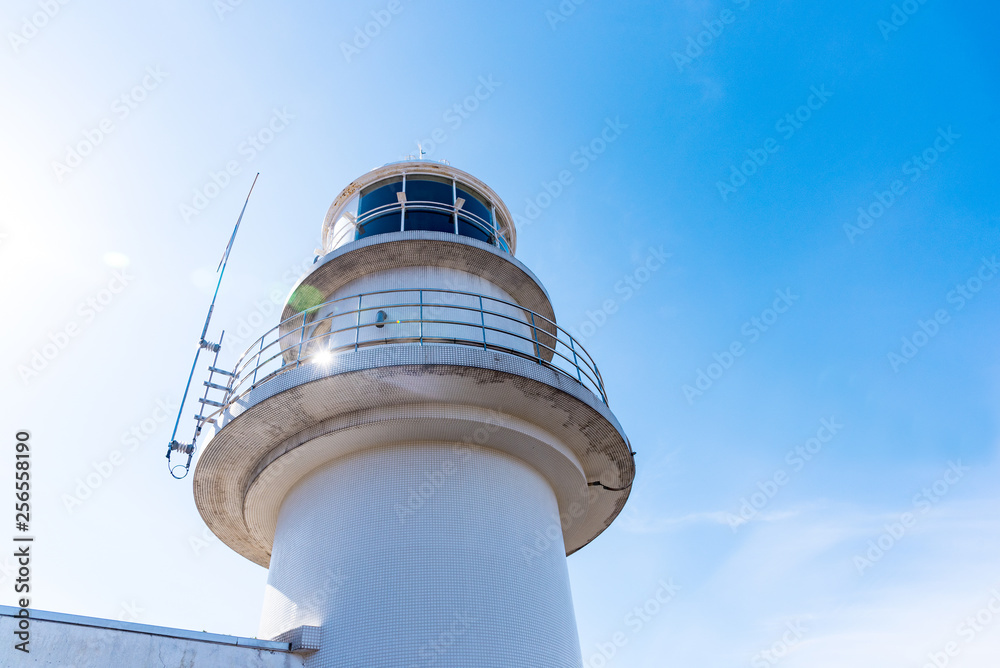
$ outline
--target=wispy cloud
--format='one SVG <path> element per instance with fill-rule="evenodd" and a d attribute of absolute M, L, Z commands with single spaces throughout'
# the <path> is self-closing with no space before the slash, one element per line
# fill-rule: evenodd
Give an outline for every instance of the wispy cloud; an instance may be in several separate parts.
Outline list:
<path fill-rule="evenodd" d="M 958 653 L 950 659 L 964 668 L 993 668 L 1000 653 L 1000 614 L 987 612 L 1000 586 L 1000 499 L 989 497 L 955 499 L 934 508 L 864 576 L 858 574 L 850 559 L 907 507 L 891 510 L 844 504 L 817 504 L 773 513 L 736 536 L 728 557 L 711 568 L 700 585 L 693 582 L 656 639 L 650 638 L 622 659 L 622 665 L 641 667 L 675 663 L 709 668 L 738 665 L 825 668 L 883 668 L 888 665 L 922 667 L 948 647 Z M 725 524 L 725 512 L 698 512 L 649 520 L 632 516 L 622 528 L 635 533 L 666 531 L 682 526 Z M 788 630 L 801 627 L 801 638 Z"/>

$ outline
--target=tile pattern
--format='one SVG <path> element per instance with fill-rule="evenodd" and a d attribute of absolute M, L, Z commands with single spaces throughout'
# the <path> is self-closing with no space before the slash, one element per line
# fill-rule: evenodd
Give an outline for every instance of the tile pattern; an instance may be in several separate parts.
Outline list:
<path fill-rule="evenodd" d="M 269 637 L 303 624 L 323 627 L 319 651 L 306 659 L 307 668 L 408 668 L 412 666 L 535 668 L 580 668 L 581 658 L 555 496 L 546 479 L 521 460 L 482 446 L 426 443 L 378 447 L 336 461 L 304 478 L 289 494 L 281 508 L 270 569 L 260 636 Z"/>

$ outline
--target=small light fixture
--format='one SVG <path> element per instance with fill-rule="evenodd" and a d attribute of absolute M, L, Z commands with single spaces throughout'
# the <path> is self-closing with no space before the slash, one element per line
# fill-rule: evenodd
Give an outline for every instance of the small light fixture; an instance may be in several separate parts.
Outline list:
<path fill-rule="evenodd" d="M 397 192 L 396 195 L 398 203 L 404 203 L 407 201 L 405 192 Z"/>
<path fill-rule="evenodd" d="M 385 311 L 379 310 L 376 315 L 376 328 L 382 328 L 387 320 L 388 319 L 388 315 Z"/>
<path fill-rule="evenodd" d="M 456 199 L 456 201 L 455 206 L 456 210 L 462 209 L 464 205 L 465 201 L 465 199 L 460 197 Z"/>

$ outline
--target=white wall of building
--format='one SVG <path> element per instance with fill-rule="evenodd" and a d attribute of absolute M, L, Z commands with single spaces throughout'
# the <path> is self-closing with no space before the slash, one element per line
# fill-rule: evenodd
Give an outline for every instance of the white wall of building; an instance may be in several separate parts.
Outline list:
<path fill-rule="evenodd" d="M 106 628 L 34 618 L 30 621 L 30 639 L 27 653 L 14 649 L 18 618 L 5 615 L 0 616 L 0 664 L 5 667 L 36 666 L 51 668 L 141 668 L 158 666 L 193 668 L 303 668 L 303 656 L 287 652 L 266 650 L 223 642 L 168 636 L 118 628 Z M 211 636 L 215 634 L 177 631 L 190 636 Z M 130 625 L 104 620 L 111 624 L 141 628 L 141 625 Z M 50 616 L 73 617 L 49 612 Z"/>

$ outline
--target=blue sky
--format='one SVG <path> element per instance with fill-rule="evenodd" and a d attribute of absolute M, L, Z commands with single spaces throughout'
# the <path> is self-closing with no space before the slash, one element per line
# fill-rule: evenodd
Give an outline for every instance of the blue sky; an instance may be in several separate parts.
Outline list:
<path fill-rule="evenodd" d="M 608 666 L 921 666 L 953 640 L 959 651 L 953 665 L 988 666 L 1000 650 L 999 620 L 976 630 L 960 626 L 987 606 L 1000 583 L 997 478 L 1000 278 L 991 267 L 1000 253 L 996 9 L 987 3 L 893 2 L 516 2 L 470 7 L 455 2 L 273 3 L 76 3 L 62 5 L 12 0 L 1 11 L 0 299 L 4 307 L 3 434 L 29 427 L 35 444 L 36 608 L 244 635 L 255 634 L 267 573 L 203 534 L 189 483 L 170 480 L 161 457 L 173 423 L 158 406 L 178 401 L 213 284 L 214 269 L 254 174 L 261 172 L 212 322 L 233 341 L 242 322 L 254 339 L 277 318 L 267 295 L 286 291 L 312 258 L 325 211 L 341 188 L 365 171 L 425 148 L 489 183 L 521 220 L 517 253 L 549 289 L 560 324 L 579 332 L 602 370 L 612 407 L 637 450 L 638 477 L 626 511 L 602 537 L 569 560 L 584 657 L 591 666 L 620 638 Z M 116 451 L 118 464 L 79 505 L 65 500 Z M 673 600 L 638 621 L 632 610 L 654 601 L 663 581 L 679 587 Z M 67 343 L 34 374 L 30 358 L 63 333 Z M 374 13 L 384 21 L 373 38 L 350 45 Z M 656 272 L 639 270 L 654 251 L 671 255 Z M 9 574 L 0 570 L 0 602 L 13 602 Z M 67 153 L 82 142 L 96 144 L 78 162 Z M 266 127 L 272 139 L 256 148 L 246 140 Z M 878 540 L 891 547 L 875 560 L 864 556 Z M 547 198 L 564 170 L 570 183 Z"/>

